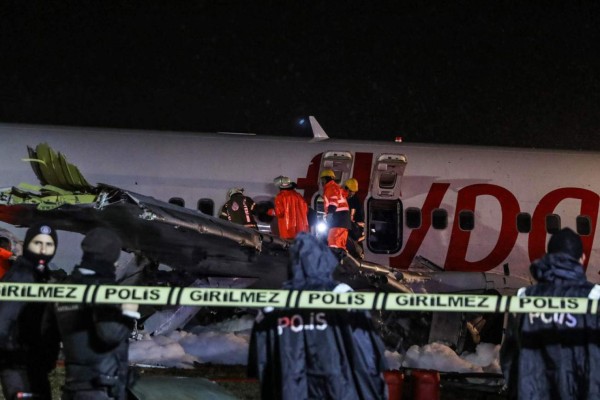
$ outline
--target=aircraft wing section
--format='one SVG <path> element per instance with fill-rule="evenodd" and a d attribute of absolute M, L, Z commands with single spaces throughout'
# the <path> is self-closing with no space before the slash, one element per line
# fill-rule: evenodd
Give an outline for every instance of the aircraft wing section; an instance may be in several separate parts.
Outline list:
<path fill-rule="evenodd" d="M 58 229 L 85 234 L 90 229 L 100 226 L 111 228 L 119 234 L 127 251 L 139 253 L 156 263 L 166 264 L 174 269 L 181 269 L 198 276 L 228 276 L 257 278 L 261 282 L 260 286 L 277 287 L 286 279 L 287 252 L 288 242 L 273 236 L 159 200 L 112 186 L 99 184 L 92 193 L 72 193 L 49 186 L 40 187 L 14 188 L 0 193 L 0 220 L 16 226 L 29 226 L 36 221 L 48 221 Z"/>

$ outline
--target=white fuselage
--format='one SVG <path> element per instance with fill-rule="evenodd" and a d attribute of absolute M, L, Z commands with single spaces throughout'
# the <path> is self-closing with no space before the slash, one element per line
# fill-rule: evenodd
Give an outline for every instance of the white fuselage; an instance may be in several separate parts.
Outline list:
<path fill-rule="evenodd" d="M 181 197 L 188 208 L 196 209 L 199 199 L 213 199 L 215 216 L 225 200 L 227 190 L 232 187 L 244 187 L 246 194 L 258 201 L 270 200 L 278 193 L 272 179 L 282 174 L 298 182 L 300 191 L 313 205 L 319 170 L 343 160 L 340 174 L 342 179 L 359 176 L 360 195 L 364 198 L 367 234 L 376 235 L 387 215 L 368 208 L 380 203 L 368 200 L 384 193 L 378 190 L 376 175 L 393 170 L 390 163 L 376 161 L 381 154 L 402 155 L 407 162 L 399 171 L 390 193 L 380 201 L 400 203 L 399 247 L 367 237 L 365 244 L 366 259 L 402 268 L 406 268 L 414 256 L 420 255 L 449 270 L 501 271 L 503 264 L 508 263 L 512 274 L 527 277 L 530 261 L 542 255 L 547 241 L 546 222 L 554 223 L 560 219 L 560 226 L 576 229 L 578 216 L 582 233 L 589 225 L 590 233 L 582 236 L 588 259 L 588 278 L 598 283 L 599 254 L 596 239 L 600 186 L 594 175 L 600 169 L 600 154 L 589 152 L 415 144 L 388 142 L 326 140 L 317 142 L 298 138 L 117 130 L 9 125 L 0 125 L 0 187 L 15 186 L 22 182 L 37 183 L 30 166 L 21 160 L 27 157 L 26 147 L 45 142 L 77 166 L 90 184 L 105 183 L 167 201 L 174 197 Z M 61 233 L 55 263 L 69 267 L 78 260 L 80 235 Z M 420 225 L 408 224 L 407 210 L 421 216 Z M 431 226 L 434 209 L 436 222 L 438 229 Z M 459 216 L 465 214 L 466 218 L 461 229 Z M 333 163 L 323 162 L 327 155 L 331 155 Z M 522 233 L 517 230 L 517 219 L 521 225 Z M 389 255 L 384 252 L 387 247 L 393 250 Z M 5 224 L 0 224 L 2 228 L 15 229 Z M 532 226 L 527 230 L 527 216 Z"/>

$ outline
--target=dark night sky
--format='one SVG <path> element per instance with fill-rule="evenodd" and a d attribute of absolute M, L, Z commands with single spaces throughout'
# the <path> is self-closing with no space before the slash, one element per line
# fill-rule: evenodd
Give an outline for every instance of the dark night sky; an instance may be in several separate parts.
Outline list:
<path fill-rule="evenodd" d="M 3 1 L 0 5 L 0 121 L 50 124 L 199 131 L 230 131 L 285 135 L 294 135 L 293 121 L 301 115 L 315 115 L 329 136 L 342 138 L 389 139 L 399 135 L 412 142 L 464 143 L 489 145 L 600 149 L 600 2 L 567 2 L 541 6 L 521 1 L 404 2 L 400 1 L 269 1 L 196 1 L 185 2 L 43 1 Z"/>

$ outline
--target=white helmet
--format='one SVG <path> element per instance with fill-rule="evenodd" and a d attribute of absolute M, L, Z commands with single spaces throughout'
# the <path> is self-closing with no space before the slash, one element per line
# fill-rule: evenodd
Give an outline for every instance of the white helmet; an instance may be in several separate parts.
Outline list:
<path fill-rule="evenodd" d="M 293 187 L 293 183 L 289 177 L 283 176 L 278 176 L 278 177 L 274 179 L 274 184 L 281 189 L 285 189 Z"/>
<path fill-rule="evenodd" d="M 244 189 L 245 188 L 241 188 L 236 187 L 229 189 L 229 190 L 227 194 L 227 198 L 230 199 L 233 195 L 237 193 L 242 193 L 243 195 Z"/>

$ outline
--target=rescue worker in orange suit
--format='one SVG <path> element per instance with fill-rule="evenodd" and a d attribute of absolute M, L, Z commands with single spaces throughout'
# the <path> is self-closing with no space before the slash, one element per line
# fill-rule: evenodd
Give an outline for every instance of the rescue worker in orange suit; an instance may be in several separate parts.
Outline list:
<path fill-rule="evenodd" d="M 9 268 L 12 260 L 15 258 L 11 250 L 11 243 L 10 239 L 6 237 L 0 236 L 0 280 L 5 274 Z"/>
<path fill-rule="evenodd" d="M 347 247 L 351 254 L 359 258 L 364 258 L 364 251 L 362 246 L 362 242 L 365 238 L 364 231 L 365 222 L 364 221 L 364 212 L 363 207 L 357 195 L 358 189 L 358 180 L 351 178 L 344 183 L 344 192 L 346 196 L 349 207 L 350 213 L 351 226 L 349 232 L 349 237 Z"/>
<path fill-rule="evenodd" d="M 254 202 L 250 197 L 243 195 L 244 189 L 242 188 L 233 188 L 228 191 L 228 201 L 223 206 L 220 213 L 219 218 L 228 220 L 234 223 L 242 225 L 249 228 L 257 229 L 257 224 L 254 218 L 253 213 L 255 206 Z"/>
<path fill-rule="evenodd" d="M 280 191 L 275 198 L 275 215 L 278 220 L 279 236 L 284 239 L 293 240 L 299 232 L 308 232 L 309 228 L 307 214 L 308 216 L 308 207 L 304 199 L 295 189 L 296 185 L 291 181 L 289 177 L 279 176 L 273 182 L 279 187 Z"/>
<path fill-rule="evenodd" d="M 326 219 L 329 230 L 328 235 L 328 246 L 332 248 L 338 248 L 347 251 L 346 245 L 348 237 L 348 230 L 350 227 L 350 216 L 348 203 L 341 187 L 335 181 L 335 174 L 333 170 L 329 169 L 325 169 L 321 173 L 320 177 L 323 189 L 324 210 L 326 214 Z"/>

